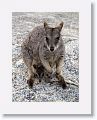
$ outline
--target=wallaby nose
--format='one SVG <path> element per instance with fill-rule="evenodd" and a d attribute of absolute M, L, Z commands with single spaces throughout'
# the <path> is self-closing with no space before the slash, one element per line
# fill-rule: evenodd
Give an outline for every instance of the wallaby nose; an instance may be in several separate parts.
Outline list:
<path fill-rule="evenodd" d="M 54 51 L 54 47 L 50 47 L 50 51 Z"/>

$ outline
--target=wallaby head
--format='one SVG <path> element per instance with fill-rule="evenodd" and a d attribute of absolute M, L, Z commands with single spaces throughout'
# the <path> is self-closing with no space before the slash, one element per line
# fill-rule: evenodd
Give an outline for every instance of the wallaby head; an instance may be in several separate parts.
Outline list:
<path fill-rule="evenodd" d="M 60 23 L 59 26 L 58 26 L 54 28 L 49 27 L 47 23 L 45 22 L 44 21 L 44 26 L 46 34 L 46 40 L 45 38 L 46 42 L 47 48 L 52 52 L 56 50 L 57 49 L 59 44 L 58 44 L 60 41 L 60 33 L 63 26 L 63 22 Z"/>

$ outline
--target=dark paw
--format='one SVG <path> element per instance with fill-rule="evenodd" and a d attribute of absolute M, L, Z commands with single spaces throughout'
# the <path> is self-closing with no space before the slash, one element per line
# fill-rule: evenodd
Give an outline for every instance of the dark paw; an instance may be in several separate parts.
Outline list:
<path fill-rule="evenodd" d="M 41 79 L 39 79 L 39 82 L 41 82 Z"/>
<path fill-rule="evenodd" d="M 31 79 L 26 81 L 28 82 L 27 83 L 30 89 L 33 87 L 33 80 Z"/>
<path fill-rule="evenodd" d="M 65 82 L 63 83 L 62 84 L 62 88 L 65 89 L 66 89 L 67 86 Z"/>

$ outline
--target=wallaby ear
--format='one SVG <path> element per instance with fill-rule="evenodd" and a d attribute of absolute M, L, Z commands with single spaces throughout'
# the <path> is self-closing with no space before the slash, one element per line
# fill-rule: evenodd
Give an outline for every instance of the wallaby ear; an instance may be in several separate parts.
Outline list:
<path fill-rule="evenodd" d="M 47 28 L 48 26 L 47 22 L 44 22 L 44 28 Z"/>
<path fill-rule="evenodd" d="M 62 22 L 61 22 L 58 27 L 59 30 L 61 31 L 62 28 L 64 23 Z"/>

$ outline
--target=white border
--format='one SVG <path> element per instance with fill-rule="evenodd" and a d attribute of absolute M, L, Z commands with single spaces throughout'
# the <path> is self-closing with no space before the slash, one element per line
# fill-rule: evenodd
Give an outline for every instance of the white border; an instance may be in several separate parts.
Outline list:
<path fill-rule="evenodd" d="M 0 38 L 0 50 L 1 54 L 0 71 L 1 75 L 0 76 L 1 83 L 0 81 L 0 105 L 2 109 L 0 109 L 0 112 L 4 114 L 91 114 L 91 5 L 90 0 L 9 0 L 7 1 L 3 0 L 0 4 L 0 15 L 2 15 L 2 17 L 0 17 L 0 33 L 1 31 Z M 79 12 L 79 34 L 79 49 L 80 53 L 79 62 L 79 67 L 80 73 L 79 71 L 80 90 L 79 88 L 80 101 L 78 102 L 27 102 L 12 102 L 12 74 L 11 76 L 12 64 L 11 62 L 12 58 L 12 48 L 11 44 L 12 36 L 12 13 L 10 12 L 63 12 Z"/>

